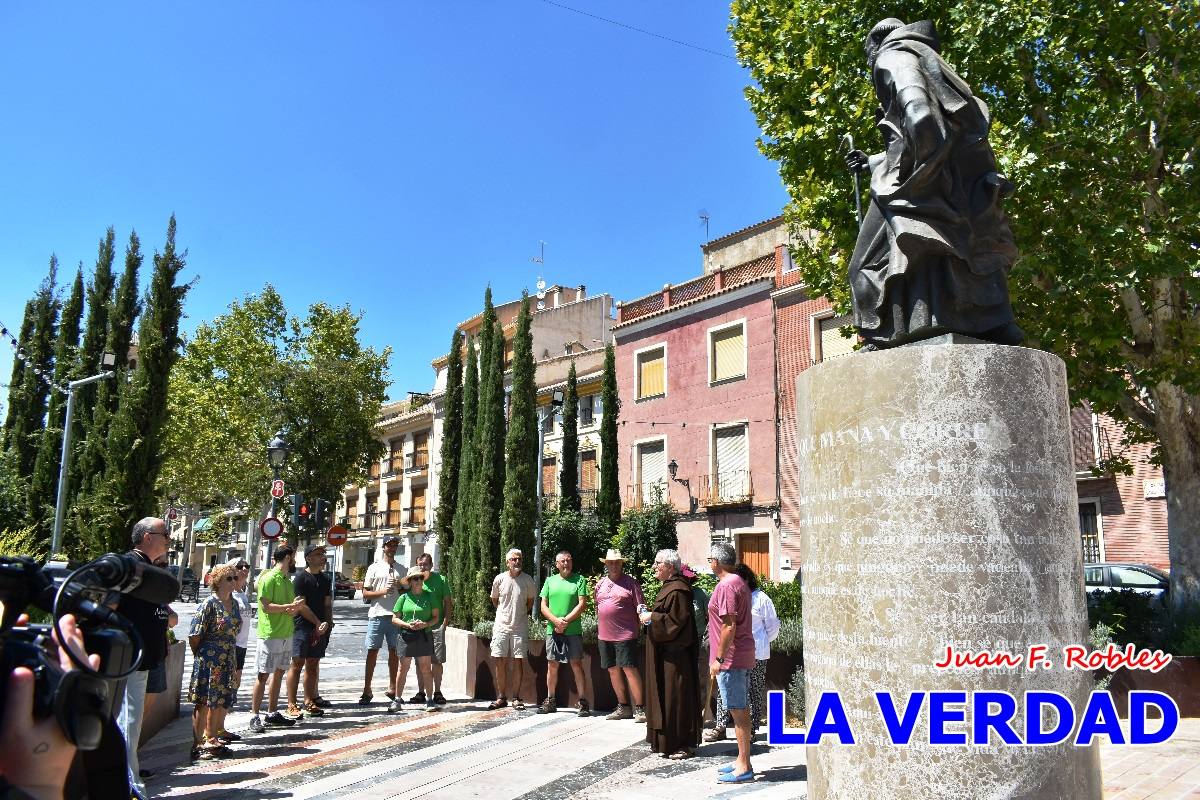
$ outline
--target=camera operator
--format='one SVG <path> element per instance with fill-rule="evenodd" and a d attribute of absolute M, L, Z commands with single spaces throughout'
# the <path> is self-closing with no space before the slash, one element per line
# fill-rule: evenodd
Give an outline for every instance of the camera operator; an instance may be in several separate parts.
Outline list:
<path fill-rule="evenodd" d="M 38 718 L 33 716 L 34 690 L 34 675 L 28 668 L 18 667 L 7 677 L 6 702 L 3 718 L 0 722 L 0 799 L 33 797 L 39 800 L 51 798 L 58 800 L 64 796 L 64 785 L 77 750 L 65 737 L 59 722 L 54 715 Z M 73 615 L 67 614 L 59 620 L 66 646 L 70 647 L 82 658 L 85 653 L 83 639 Z M 65 671 L 74 670 L 65 646 L 59 646 L 59 665 Z M 94 655 L 87 657 L 93 669 L 100 668 L 100 658 Z M 16 624 L 27 625 L 27 618 L 23 617 Z"/>
<path fill-rule="evenodd" d="M 125 740 L 130 788 L 140 798 L 147 798 L 144 780 L 139 770 L 138 749 L 144 713 L 148 676 L 164 661 L 167 650 L 167 619 L 159 604 L 151 603 L 128 594 L 123 594 L 115 609 L 135 627 L 143 642 L 143 655 L 139 670 L 127 679 L 124 694 L 116 720 Z M 149 565 L 166 556 L 169 546 L 170 535 L 165 520 L 148 516 L 134 525 L 131 536 L 133 549 L 128 553 Z"/>

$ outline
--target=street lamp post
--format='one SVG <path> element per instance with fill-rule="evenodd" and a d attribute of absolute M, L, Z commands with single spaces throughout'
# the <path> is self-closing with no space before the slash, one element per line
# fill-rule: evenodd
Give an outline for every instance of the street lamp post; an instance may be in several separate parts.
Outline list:
<path fill-rule="evenodd" d="M 538 441 L 536 471 L 536 490 L 535 547 L 534 557 L 535 561 L 535 585 L 540 584 L 540 566 L 542 538 L 542 468 L 541 461 L 544 447 L 545 420 L 553 415 L 557 409 L 562 407 L 564 402 L 564 393 L 560 390 L 555 390 L 552 394 L 550 404 L 539 409 L 538 428 Z M 538 604 L 535 604 L 535 614 L 539 614 L 537 608 Z"/>
<path fill-rule="evenodd" d="M 65 415 L 54 523 L 50 553 L 51 558 L 59 553 L 62 541 L 62 532 L 67 486 L 67 473 L 69 462 L 68 456 L 70 452 L 75 390 L 87 385 L 112 377 L 115 357 L 112 353 L 104 353 L 102 359 L 102 372 L 96 375 L 67 383 L 67 401 Z"/>
<path fill-rule="evenodd" d="M 283 431 L 278 431 L 267 447 L 268 462 L 272 470 L 274 481 L 279 479 L 280 471 L 285 463 L 290 451 L 288 444 L 284 437 Z M 248 555 L 249 573 L 247 581 L 248 589 L 252 592 L 254 574 L 257 562 L 258 543 L 262 535 L 259 530 L 251 530 L 248 534 Z M 271 507 L 271 517 L 277 517 L 279 508 L 279 498 L 272 496 Z M 266 560 L 270 561 L 275 540 L 271 539 L 268 544 Z"/>

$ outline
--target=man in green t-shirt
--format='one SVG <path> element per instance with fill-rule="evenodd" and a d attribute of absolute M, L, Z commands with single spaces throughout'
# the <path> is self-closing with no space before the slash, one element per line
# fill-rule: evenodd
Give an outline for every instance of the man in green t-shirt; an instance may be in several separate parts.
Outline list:
<path fill-rule="evenodd" d="M 581 619 L 590 593 L 586 579 L 573 572 L 573 559 L 571 553 L 564 550 L 556 555 L 557 574 L 549 576 L 544 583 L 541 592 L 541 612 L 547 620 L 545 647 L 547 663 L 547 696 L 537 713 L 554 713 L 557 709 L 556 692 L 559 664 L 570 663 L 579 699 L 575 707 L 579 716 L 588 716 L 591 710 L 586 697 L 586 684 L 582 667 L 583 644 Z"/>
<path fill-rule="evenodd" d="M 252 717 L 249 728 L 252 733 L 264 732 L 264 722 L 259 715 L 268 676 L 270 681 L 267 725 L 290 726 L 295 724 L 295 720 L 286 717 L 277 710 L 279 692 L 284 671 L 289 665 L 295 616 L 304 602 L 304 598 L 296 598 L 290 578 L 295 552 L 291 546 L 283 544 L 274 551 L 275 566 L 260 575 L 256 585 L 260 607 L 257 623 L 258 643 L 256 657 L 258 674 L 252 697 Z"/>
<path fill-rule="evenodd" d="M 424 574 L 424 591 L 433 595 L 434 606 L 439 612 L 439 623 L 431 629 L 433 649 L 432 664 L 433 702 L 440 706 L 447 702 L 440 690 L 446 657 L 445 630 L 453 610 L 453 600 L 448 583 L 443 575 L 433 570 L 433 556 L 427 552 L 418 557 L 416 564 Z M 424 703 L 426 699 L 426 687 L 418 670 L 418 693 L 408 700 L 409 703 Z"/>

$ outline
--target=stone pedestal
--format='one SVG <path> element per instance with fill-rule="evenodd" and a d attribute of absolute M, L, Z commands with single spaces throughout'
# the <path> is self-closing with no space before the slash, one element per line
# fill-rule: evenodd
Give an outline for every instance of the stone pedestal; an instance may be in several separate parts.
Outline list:
<path fill-rule="evenodd" d="M 1069 745 L 1038 747 L 1001 745 L 994 735 L 989 746 L 928 745 L 928 706 L 924 707 L 910 746 L 889 745 L 874 693 L 889 690 L 900 704 L 913 692 L 1004 690 L 1018 699 L 1017 732 L 1024 730 L 1023 692 L 1036 689 L 1062 692 L 1082 711 L 1092 684 L 1090 673 L 1063 669 L 1062 646 L 1087 643 L 1087 623 L 1064 364 L 1057 357 L 1038 350 L 983 344 L 943 344 L 850 355 L 815 365 L 797 378 L 798 462 L 803 562 L 806 692 L 810 716 L 821 692 L 839 691 L 859 744 L 846 748 L 828 742 L 807 748 L 810 798 L 1101 798 L 1098 750 Z M 1047 644 L 1051 669 L 936 670 L 950 645 L 962 650 L 1000 649 L 1023 655 L 1030 644 Z M 947 729 L 970 732 L 970 706 L 965 724 L 951 724 Z"/>

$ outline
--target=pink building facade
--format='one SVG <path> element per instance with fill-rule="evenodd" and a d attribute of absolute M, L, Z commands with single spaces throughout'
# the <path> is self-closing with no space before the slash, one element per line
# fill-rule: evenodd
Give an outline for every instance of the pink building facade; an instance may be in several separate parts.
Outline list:
<path fill-rule="evenodd" d="M 619 306 L 615 335 L 618 389 L 621 402 L 618 441 L 625 510 L 661 497 L 671 502 L 679 513 L 678 534 L 681 555 L 686 562 L 703 568 L 712 541 L 728 540 L 752 569 L 782 580 L 779 570 L 776 380 L 773 302 L 775 268 L 773 255 L 726 269 L 719 266 L 714 272 Z"/>

